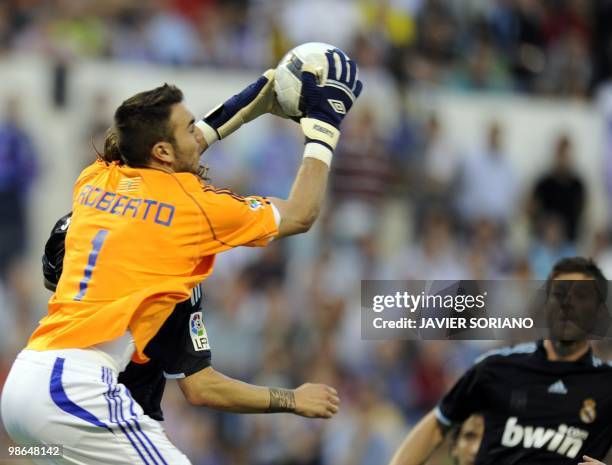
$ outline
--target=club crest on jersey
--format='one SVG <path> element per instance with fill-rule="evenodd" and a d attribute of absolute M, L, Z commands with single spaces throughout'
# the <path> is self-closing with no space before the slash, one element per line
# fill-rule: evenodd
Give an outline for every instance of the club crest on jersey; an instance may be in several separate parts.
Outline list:
<path fill-rule="evenodd" d="M 256 210 L 262 207 L 263 206 L 262 202 L 257 199 L 250 197 L 246 197 L 245 200 L 251 210 Z"/>
<path fill-rule="evenodd" d="M 190 327 L 190 335 L 192 340 L 193 346 L 195 351 L 210 350 L 209 342 L 206 330 L 203 321 L 202 312 L 198 311 L 191 314 L 189 323 Z"/>
<path fill-rule="evenodd" d="M 583 423 L 589 424 L 594 422 L 596 418 L 596 404 L 595 400 L 589 398 L 584 400 L 582 407 L 579 413 L 580 418 Z"/>

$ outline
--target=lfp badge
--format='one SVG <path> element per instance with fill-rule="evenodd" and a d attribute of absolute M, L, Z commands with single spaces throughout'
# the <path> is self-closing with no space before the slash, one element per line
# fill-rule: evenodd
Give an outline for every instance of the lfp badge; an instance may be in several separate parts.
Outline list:
<path fill-rule="evenodd" d="M 210 347 L 206 330 L 203 321 L 202 312 L 198 311 L 191 314 L 190 321 L 190 334 L 193 344 L 194 350 L 199 351 L 206 350 L 210 350 Z"/>

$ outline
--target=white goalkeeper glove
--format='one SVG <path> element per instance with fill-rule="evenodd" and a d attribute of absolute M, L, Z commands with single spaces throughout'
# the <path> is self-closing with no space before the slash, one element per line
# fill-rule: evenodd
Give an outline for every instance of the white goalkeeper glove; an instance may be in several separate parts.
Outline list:
<path fill-rule="evenodd" d="M 200 121 L 196 125 L 202 132 L 208 146 L 228 136 L 245 124 L 266 113 L 272 113 L 282 117 L 287 118 L 277 102 L 273 91 L 274 69 L 269 69 L 254 82 L 241 91 L 213 109 Z"/>

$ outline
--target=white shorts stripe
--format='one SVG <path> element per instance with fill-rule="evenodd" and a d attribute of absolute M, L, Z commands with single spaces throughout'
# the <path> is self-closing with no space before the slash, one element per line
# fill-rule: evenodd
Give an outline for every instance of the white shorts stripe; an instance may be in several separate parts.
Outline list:
<path fill-rule="evenodd" d="M 108 389 L 104 396 L 108 405 L 109 411 L 109 420 L 110 422 L 118 425 L 120 430 L 127 438 L 142 460 L 146 465 L 150 465 L 140 448 L 137 445 L 118 419 L 118 406 L 115 398 L 111 394 L 112 389 L 111 382 L 111 376 L 110 370 L 106 367 L 102 367 L 102 380 L 108 387 Z M 143 443 L 140 441 L 142 446 L 146 450 Z"/>
<path fill-rule="evenodd" d="M 133 412 L 133 406 L 134 402 L 132 398 L 126 399 L 126 408 L 129 404 L 132 415 L 130 419 L 133 423 L 133 427 L 124 415 L 124 409 L 123 405 L 124 399 L 122 395 L 122 388 L 119 386 L 115 386 L 112 390 L 112 394 L 111 395 L 116 403 L 118 399 L 118 409 L 121 419 L 120 421 L 126 425 L 130 431 L 136 438 L 140 444 L 144 449 L 155 465 L 159 465 L 160 461 L 162 465 L 168 465 L 164 458 L 152 441 L 142 429 L 136 417 Z M 112 385 L 112 377 L 109 377 L 111 387 Z M 123 388 L 127 391 L 127 388 Z"/>

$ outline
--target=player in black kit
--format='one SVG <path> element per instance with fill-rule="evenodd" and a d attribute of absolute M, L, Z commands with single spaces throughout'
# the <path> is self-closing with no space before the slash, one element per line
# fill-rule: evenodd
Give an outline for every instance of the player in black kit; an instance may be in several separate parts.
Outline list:
<path fill-rule="evenodd" d="M 465 373 L 434 409 L 415 426 L 393 457 L 390 465 L 421 465 L 442 442 L 447 432 L 477 411 L 483 414 L 486 429 L 474 465 L 575 465 L 587 456 L 603 461 L 612 444 L 612 366 L 594 356 L 588 339 L 598 327 L 609 322 L 606 300 L 608 283 L 600 270 L 591 260 L 578 257 L 560 260 L 553 268 L 547 281 L 544 310 L 547 318 L 550 339 L 492 351 L 479 358 L 474 366 Z"/>
<path fill-rule="evenodd" d="M 130 363 L 118 378 L 118 383 L 125 385 L 133 399 L 142 407 L 145 414 L 158 421 L 163 421 L 161 401 L 167 379 L 176 379 L 189 403 L 237 413 L 264 413 L 287 412 L 311 418 L 331 418 L 338 410 L 339 399 L 334 388 L 320 384 L 307 383 L 295 389 L 270 388 L 251 385 L 228 377 L 214 370 L 211 365 L 211 353 L 207 334 L 204 326 L 201 305 L 202 296 L 200 286 L 196 286 L 192 292 L 191 298 L 177 305 L 153 339 L 148 343 L 144 352 L 151 360 L 144 364 Z M 70 224 L 71 213 L 63 217 L 56 223 L 46 244 L 42 261 L 45 286 L 50 290 L 54 290 L 60 278 L 65 250 L 64 245 L 66 234 Z"/>

